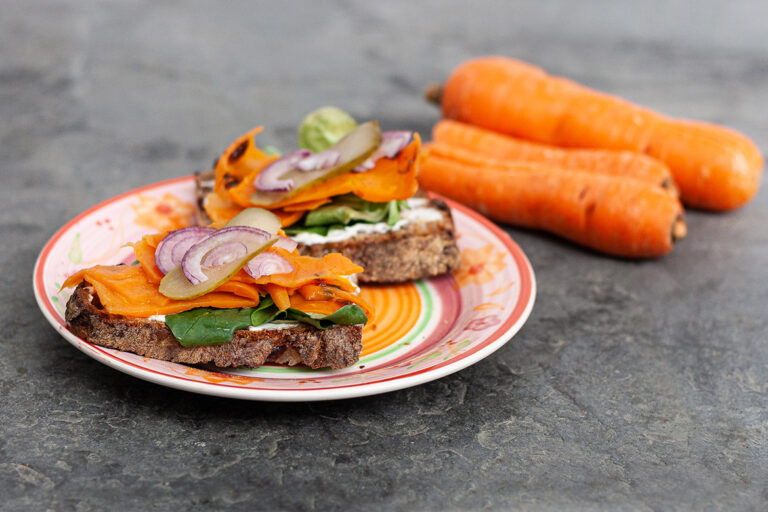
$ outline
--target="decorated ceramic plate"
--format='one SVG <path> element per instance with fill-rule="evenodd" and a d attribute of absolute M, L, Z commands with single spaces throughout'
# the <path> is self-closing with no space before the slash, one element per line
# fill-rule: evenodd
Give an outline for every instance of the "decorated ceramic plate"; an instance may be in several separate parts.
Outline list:
<path fill-rule="evenodd" d="M 362 354 L 357 364 L 342 370 L 316 370 L 267 365 L 256 369 L 224 369 L 177 364 L 105 348 L 86 342 L 69 331 L 63 316 L 71 290 L 59 291 L 60 285 L 74 271 L 97 264 L 133 263 L 133 250 L 125 244 L 151 232 L 181 228 L 191 223 L 195 212 L 194 179 L 190 176 L 149 185 L 115 197 L 86 211 L 62 227 L 45 246 L 38 258 L 34 273 L 35 295 L 43 314 L 65 339 L 87 355 L 118 370 L 154 383 L 194 392 L 232 398 L 277 401 L 329 400 L 370 395 L 406 388 L 434 380 L 462 369 L 486 357 L 506 343 L 520 329 L 531 311 L 535 295 L 535 282 L 532 268 L 522 251 L 503 231 L 477 213 L 450 201 L 462 257 L 462 267 L 452 275 L 393 286 L 364 286 L 360 292 L 376 311 L 376 319 L 364 329 Z"/>

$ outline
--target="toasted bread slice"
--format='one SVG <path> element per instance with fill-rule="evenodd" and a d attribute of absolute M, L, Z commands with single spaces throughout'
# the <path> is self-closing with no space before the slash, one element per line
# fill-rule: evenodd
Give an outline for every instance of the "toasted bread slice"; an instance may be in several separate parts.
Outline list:
<path fill-rule="evenodd" d="M 318 257 L 328 253 L 339 252 L 364 268 L 364 272 L 359 275 L 359 282 L 364 283 L 395 283 L 430 277 L 457 270 L 460 264 L 460 252 L 457 246 L 453 221 L 449 208 L 442 200 L 432 199 L 427 205 L 441 213 L 441 219 L 427 222 L 411 222 L 396 230 L 380 233 L 362 233 L 342 241 L 311 244 L 299 244 L 298 249 L 301 254 Z M 213 170 L 196 174 L 199 225 L 208 225 L 211 221 L 203 208 L 204 199 L 213 189 Z"/>
<path fill-rule="evenodd" d="M 265 363 L 272 363 L 307 366 L 315 369 L 327 367 L 338 369 L 352 365 L 358 360 L 362 347 L 362 325 L 346 326 L 337 325 L 324 330 L 301 324 L 276 330 L 237 330 L 232 341 L 224 344 L 198 347 L 184 347 L 175 338 L 164 322 L 109 314 L 102 308 L 95 291 L 84 281 L 77 286 L 67 304 L 65 317 L 73 333 L 86 341 L 109 348 L 130 352 L 146 357 L 187 364 L 211 363 L 220 367 L 257 367 Z"/>

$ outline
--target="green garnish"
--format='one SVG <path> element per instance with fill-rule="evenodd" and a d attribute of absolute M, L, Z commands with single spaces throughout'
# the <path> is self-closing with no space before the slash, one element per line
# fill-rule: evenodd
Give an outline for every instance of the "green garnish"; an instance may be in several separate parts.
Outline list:
<path fill-rule="evenodd" d="M 302 122 L 298 131 L 298 148 L 303 149 L 308 149 L 314 152 L 321 152 L 331 147 L 357 126 L 356 121 L 346 112 L 336 107 L 328 106 L 314 111 L 307 115 Z"/>
<path fill-rule="evenodd" d="M 299 310 L 290 308 L 284 312 L 287 316 L 287 320 L 291 320 L 309 324 L 319 329 L 324 330 L 334 325 L 356 325 L 366 323 L 368 319 L 364 311 L 357 305 L 346 305 L 330 315 L 325 315 L 313 313 L 305 313 Z"/>
<path fill-rule="evenodd" d="M 400 219 L 401 212 L 408 207 L 407 201 L 392 200 L 388 202 L 378 203 L 364 200 L 352 194 L 348 194 L 335 197 L 331 203 L 320 207 L 307 213 L 301 221 L 284 229 L 289 236 L 305 232 L 326 236 L 331 229 L 342 229 L 348 225 L 361 222 L 368 223 L 375 223 L 384 221 L 391 226 L 395 225 Z"/>
<path fill-rule="evenodd" d="M 285 233 L 289 236 L 296 235 L 300 233 L 311 233 L 323 236 L 327 236 L 329 231 L 333 229 L 342 229 L 346 226 L 339 224 L 321 226 L 313 226 L 307 227 L 300 223 L 284 228 Z"/>
<path fill-rule="evenodd" d="M 244 329 L 250 326 L 252 313 L 254 308 L 232 309 L 198 308 L 180 313 L 166 316 L 165 321 L 176 339 L 185 347 L 213 345 L 223 344 L 232 340 L 235 330 Z"/>
<path fill-rule="evenodd" d="M 333 225 L 334 224 L 347 225 L 354 221 L 359 221 L 371 223 L 375 223 L 381 221 L 387 215 L 388 207 L 388 203 L 376 203 L 363 200 L 351 194 L 337 196 L 332 203 L 320 207 L 307 213 L 304 219 L 304 225 L 308 227 L 313 226 Z"/>
<path fill-rule="evenodd" d="M 264 297 L 258 307 L 237 309 L 198 308 L 180 313 L 166 316 L 165 322 L 181 345 L 186 347 L 225 344 L 233 339 L 234 331 L 271 322 L 301 322 L 323 330 L 335 325 L 354 325 L 367 323 L 367 317 L 362 309 L 356 305 L 346 305 L 330 315 L 308 313 L 292 308 L 280 312 L 270 297 Z"/>

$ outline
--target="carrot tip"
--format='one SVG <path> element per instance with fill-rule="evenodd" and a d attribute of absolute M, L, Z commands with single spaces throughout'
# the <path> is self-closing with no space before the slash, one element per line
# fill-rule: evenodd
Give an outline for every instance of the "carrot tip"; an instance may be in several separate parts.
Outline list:
<path fill-rule="evenodd" d="M 675 221 L 672 228 L 672 238 L 673 242 L 679 240 L 683 239 L 687 234 L 687 227 L 681 215 Z"/>
<path fill-rule="evenodd" d="M 425 88 L 424 92 L 424 96 L 426 100 L 439 106 L 442 103 L 443 87 L 441 84 L 430 84 Z"/>

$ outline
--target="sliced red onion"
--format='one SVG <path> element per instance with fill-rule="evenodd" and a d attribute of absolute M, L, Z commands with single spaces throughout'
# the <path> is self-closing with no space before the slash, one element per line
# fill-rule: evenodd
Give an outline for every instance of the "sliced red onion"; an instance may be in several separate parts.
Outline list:
<path fill-rule="evenodd" d="M 254 182 L 255 189 L 266 191 L 287 191 L 293 189 L 293 179 L 288 179 L 284 180 L 280 178 L 286 173 L 297 167 L 298 163 L 312 154 L 310 150 L 302 149 L 293 152 L 275 161 L 262 170 L 257 176 Z"/>
<path fill-rule="evenodd" d="M 278 240 L 273 246 L 274 247 L 283 249 L 289 252 L 293 252 L 299 244 L 297 242 L 289 238 L 280 236 Z"/>
<path fill-rule="evenodd" d="M 275 274 L 281 274 L 291 272 L 294 270 L 293 266 L 284 258 L 273 252 L 262 252 L 250 260 L 244 268 L 244 269 L 252 278 L 257 279 L 262 276 L 267 276 Z"/>
<path fill-rule="evenodd" d="M 219 230 L 195 244 L 185 254 L 181 263 L 182 270 L 189 282 L 196 285 L 209 279 L 203 271 L 202 266 L 202 259 L 211 251 L 223 244 L 231 242 L 241 242 L 246 246 L 247 252 L 254 248 L 261 247 L 267 240 L 271 239 L 273 235 L 261 229 L 242 226 L 234 226 Z"/>
<path fill-rule="evenodd" d="M 184 256 L 189 249 L 194 245 L 208 236 L 213 233 L 213 231 L 196 238 L 190 238 L 179 243 L 174 246 L 171 252 L 172 259 L 176 266 L 180 265 Z"/>
<path fill-rule="evenodd" d="M 387 158 L 394 158 L 408 145 L 412 136 L 412 132 L 408 131 L 389 131 L 382 133 L 382 143 L 378 150 Z"/>
<path fill-rule="evenodd" d="M 393 158 L 397 156 L 409 143 L 412 135 L 411 131 L 390 131 L 386 132 L 382 132 L 382 142 L 378 149 L 366 160 L 352 171 L 356 173 L 365 172 L 375 167 L 376 161 L 382 157 Z"/>
<path fill-rule="evenodd" d="M 375 152 L 370 159 L 368 159 L 351 171 L 356 173 L 365 172 L 375 167 L 376 162 L 379 158 L 377 156 L 376 160 L 372 160 L 373 156 L 375 156 Z"/>
<path fill-rule="evenodd" d="M 181 264 L 182 258 L 189 248 L 198 242 L 215 232 L 215 228 L 201 227 L 190 227 L 172 232 L 165 237 L 158 245 L 155 252 L 155 261 L 157 266 L 162 273 L 166 274 L 171 270 Z"/>
<path fill-rule="evenodd" d="M 274 190 L 255 190 L 250 200 L 253 205 L 264 207 L 275 205 L 302 190 L 350 171 L 373 153 L 381 145 L 381 132 L 376 121 L 371 121 L 360 125 L 348 133 L 331 148 L 340 152 L 341 156 L 337 164 L 328 168 L 309 171 L 301 171 L 297 167 L 277 176 L 279 182 L 291 181 L 293 189 L 280 191 Z"/>
<path fill-rule="evenodd" d="M 247 253 L 247 249 L 246 245 L 238 241 L 234 241 L 224 243 L 213 249 L 202 259 L 202 268 L 209 268 L 221 266 L 236 260 L 244 258 Z"/>
<path fill-rule="evenodd" d="M 321 152 L 312 154 L 297 163 L 297 168 L 304 172 L 319 169 L 323 169 L 334 166 L 336 165 L 341 157 L 341 152 L 333 149 L 329 149 Z"/>

